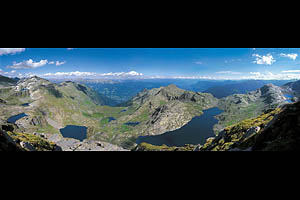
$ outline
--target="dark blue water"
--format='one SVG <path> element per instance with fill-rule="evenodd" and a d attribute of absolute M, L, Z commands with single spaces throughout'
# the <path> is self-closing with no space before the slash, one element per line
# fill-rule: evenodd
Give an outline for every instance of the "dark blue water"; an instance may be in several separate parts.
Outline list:
<path fill-rule="evenodd" d="M 139 125 L 140 122 L 127 122 L 129 123 L 125 123 L 125 125 L 130 126 L 135 126 Z"/>
<path fill-rule="evenodd" d="M 128 110 L 126 109 L 123 110 L 119 112 L 126 112 Z"/>
<path fill-rule="evenodd" d="M 168 132 L 164 134 L 156 136 L 142 136 L 137 139 L 136 143 L 139 144 L 145 142 L 151 144 L 160 146 L 164 144 L 168 146 L 184 146 L 187 144 L 192 144 L 196 145 L 199 144 L 203 145 L 209 137 L 215 137 L 215 134 L 213 130 L 213 126 L 219 122 L 214 116 L 221 114 L 223 111 L 217 108 L 213 108 L 211 109 L 205 110 L 203 115 L 194 118 L 186 125 L 179 129 L 174 131 Z"/>
<path fill-rule="evenodd" d="M 29 103 L 25 103 L 20 106 L 27 107 L 29 106 Z"/>
<path fill-rule="evenodd" d="M 116 120 L 115 118 L 111 117 L 107 118 L 109 119 L 109 122 Z"/>
<path fill-rule="evenodd" d="M 291 103 L 293 103 L 291 99 L 293 98 L 293 96 L 288 94 L 283 95 L 287 98 L 286 102 Z"/>
<path fill-rule="evenodd" d="M 14 123 L 18 120 L 26 116 L 29 116 L 24 113 L 22 113 L 11 117 L 6 121 L 9 123 Z"/>
<path fill-rule="evenodd" d="M 87 127 L 83 126 L 68 125 L 68 126 L 64 127 L 66 128 L 60 129 L 60 132 L 63 136 L 64 137 L 68 138 L 72 138 L 82 141 L 86 139 L 87 137 Z"/>

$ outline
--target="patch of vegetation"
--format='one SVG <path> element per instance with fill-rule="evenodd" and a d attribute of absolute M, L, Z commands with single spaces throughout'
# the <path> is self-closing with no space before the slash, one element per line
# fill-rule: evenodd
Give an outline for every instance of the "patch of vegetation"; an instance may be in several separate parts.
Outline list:
<path fill-rule="evenodd" d="M 123 133 L 131 131 L 133 128 L 133 127 L 123 124 L 122 124 L 120 128 L 120 132 Z"/>
<path fill-rule="evenodd" d="M 104 126 L 108 124 L 109 122 L 109 118 L 103 118 L 100 122 L 100 126 Z"/>
<path fill-rule="evenodd" d="M 251 129 L 259 127 L 259 130 L 262 130 L 274 117 L 276 115 L 280 113 L 282 109 L 278 108 L 267 113 L 262 114 L 256 118 L 248 119 L 234 125 L 228 127 L 224 129 L 223 133 L 219 136 L 214 139 L 209 139 L 206 143 L 200 150 L 207 151 L 226 151 L 233 148 L 246 149 L 250 147 L 254 144 L 256 136 L 260 134 L 261 131 L 257 132 L 252 132 L 251 134 Z"/>
<path fill-rule="evenodd" d="M 165 145 L 160 146 L 156 146 L 151 144 L 146 143 L 142 143 L 138 145 L 131 151 L 194 151 L 196 147 L 193 145 L 187 145 L 183 147 L 169 147 Z"/>
<path fill-rule="evenodd" d="M 167 102 L 162 100 L 160 102 L 160 106 L 162 106 L 166 104 L 167 104 Z"/>
<path fill-rule="evenodd" d="M 17 143 L 24 142 L 30 143 L 37 151 L 54 151 L 56 147 L 56 144 L 49 142 L 41 137 L 30 134 L 22 133 L 8 132 L 9 136 L 11 136 Z"/>
<path fill-rule="evenodd" d="M 86 117 L 93 118 L 103 118 L 104 116 L 104 114 L 102 113 L 95 113 L 91 114 L 84 112 L 81 113 Z"/>
<path fill-rule="evenodd" d="M 48 92 L 57 98 L 62 98 L 63 96 L 61 92 L 57 90 L 53 84 L 49 84 L 47 85 L 43 85 L 43 87 L 45 87 L 48 91 Z"/>

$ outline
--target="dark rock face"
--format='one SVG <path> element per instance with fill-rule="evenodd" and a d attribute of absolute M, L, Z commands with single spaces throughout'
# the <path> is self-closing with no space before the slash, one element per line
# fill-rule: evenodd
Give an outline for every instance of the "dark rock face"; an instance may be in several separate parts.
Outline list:
<path fill-rule="evenodd" d="M 87 95 L 87 88 L 84 86 L 80 84 L 76 84 L 76 88 L 81 91 Z"/>
<path fill-rule="evenodd" d="M 267 113 L 265 113 L 256 118 L 245 120 L 238 124 L 224 129 L 217 137 L 210 140 L 199 150 L 202 151 L 300 151 L 300 102 L 292 104 L 288 104 L 281 108 L 276 109 Z"/>
<path fill-rule="evenodd" d="M 2 130 L 7 131 L 11 131 L 11 133 L 14 129 L 13 125 L 9 124 L 5 124 L 7 125 L 2 125 Z"/>
<path fill-rule="evenodd" d="M 8 152 L 15 151 L 23 151 L 22 148 L 17 145 L 12 139 L 12 138 L 7 135 L 5 131 L 0 130 L 0 151 Z"/>
<path fill-rule="evenodd" d="M 256 141 L 253 147 L 253 151 L 300 151 L 300 102 L 290 105 L 286 105 L 283 112 L 276 116 L 272 122 L 256 137 Z"/>
<path fill-rule="evenodd" d="M 267 85 L 266 85 L 260 89 L 262 97 L 265 98 L 265 102 L 269 104 L 274 103 L 281 102 L 285 100 L 283 93 L 281 91 L 280 87 L 274 86 L 273 84 L 269 84 Z"/>
<path fill-rule="evenodd" d="M 17 82 L 18 81 L 4 76 L 0 75 L 0 86 L 11 86 L 16 84 Z"/>
<path fill-rule="evenodd" d="M 51 94 L 57 98 L 62 98 L 63 97 L 62 93 L 55 88 L 54 84 L 51 84 L 44 86 L 49 92 Z"/>
<path fill-rule="evenodd" d="M 7 102 L 1 99 L 0 98 L 0 103 L 4 104 L 8 103 Z"/>

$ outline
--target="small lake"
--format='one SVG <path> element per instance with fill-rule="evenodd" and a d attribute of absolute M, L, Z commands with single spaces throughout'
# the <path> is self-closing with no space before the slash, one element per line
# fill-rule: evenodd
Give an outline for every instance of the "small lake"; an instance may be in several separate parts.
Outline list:
<path fill-rule="evenodd" d="M 109 122 L 116 120 L 115 118 L 111 117 L 109 117 L 108 119 L 108 123 Z"/>
<path fill-rule="evenodd" d="M 128 126 L 133 126 L 134 127 L 140 124 L 140 122 L 129 122 L 127 123 L 124 124 Z"/>
<path fill-rule="evenodd" d="M 20 119 L 24 117 L 29 116 L 24 113 L 22 113 L 14 116 L 10 116 L 12 117 L 8 118 L 7 122 L 10 123 L 14 123 Z"/>
<path fill-rule="evenodd" d="M 83 126 L 68 125 L 68 126 L 64 127 L 66 128 L 60 129 L 60 133 L 64 136 L 63 137 L 76 139 L 82 141 L 86 139 L 87 137 L 87 127 Z"/>
<path fill-rule="evenodd" d="M 25 103 L 20 106 L 27 107 L 31 104 L 27 103 Z"/>
<path fill-rule="evenodd" d="M 209 137 L 215 137 L 215 134 L 213 130 L 213 126 L 218 123 L 218 120 L 214 117 L 224 112 L 217 107 L 206 110 L 203 111 L 203 115 L 194 118 L 186 125 L 181 128 L 174 131 L 168 132 L 164 134 L 156 136 L 142 136 L 137 139 L 136 143 L 139 144 L 145 142 L 154 145 L 158 145 L 177 146 L 179 147 L 184 146 L 187 144 L 192 144 L 196 145 L 199 144 L 203 145 Z"/>
<path fill-rule="evenodd" d="M 291 103 L 293 103 L 292 99 L 294 96 L 288 94 L 284 94 L 285 98 L 287 99 L 286 102 Z"/>

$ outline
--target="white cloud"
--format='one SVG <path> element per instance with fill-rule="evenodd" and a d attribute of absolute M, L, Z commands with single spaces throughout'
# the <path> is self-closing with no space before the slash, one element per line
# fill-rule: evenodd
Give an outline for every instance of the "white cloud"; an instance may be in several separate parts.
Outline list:
<path fill-rule="evenodd" d="M 257 75 L 258 76 L 262 74 L 259 72 L 250 72 L 251 75 Z"/>
<path fill-rule="evenodd" d="M 195 62 L 194 63 L 194 64 L 201 65 L 204 63 L 201 61 L 197 61 Z"/>
<path fill-rule="evenodd" d="M 25 48 L 0 48 L 0 56 L 3 55 L 4 55 L 13 54 L 11 55 L 25 51 Z"/>
<path fill-rule="evenodd" d="M 280 73 L 275 74 L 273 73 L 268 71 L 264 73 L 255 72 L 251 74 L 250 76 L 244 76 L 239 78 L 243 79 L 247 79 L 262 80 L 285 80 L 300 79 L 300 74 L 292 73 L 284 73 L 286 72 Z"/>
<path fill-rule="evenodd" d="M 273 56 L 269 53 L 269 54 L 261 56 L 262 55 L 256 54 L 251 55 L 254 57 L 255 57 L 255 61 L 253 61 L 253 63 L 263 65 L 261 64 L 266 65 L 271 65 L 276 62 L 276 61 Z"/>
<path fill-rule="evenodd" d="M 133 71 L 129 72 L 125 73 L 127 72 L 121 72 L 113 73 L 113 72 L 101 74 L 99 75 L 103 76 L 143 76 L 144 74 L 136 72 L 137 71 Z"/>
<path fill-rule="evenodd" d="M 300 70 L 285 70 L 287 71 L 282 71 L 282 73 L 300 73 Z"/>
<path fill-rule="evenodd" d="M 61 61 L 56 61 L 56 66 L 60 66 L 65 64 L 66 62 L 67 61 L 59 62 Z"/>
<path fill-rule="evenodd" d="M 66 61 L 61 62 L 59 61 L 49 61 L 45 59 L 46 60 L 41 60 L 37 62 L 36 62 L 31 59 L 17 63 L 17 62 L 12 63 L 14 64 L 10 66 L 7 66 L 7 68 L 16 69 L 33 69 L 41 67 L 46 65 L 49 64 L 53 65 L 54 63 L 56 66 L 60 66 L 66 63 Z"/>
<path fill-rule="evenodd" d="M 7 66 L 7 68 L 16 69 L 32 69 L 44 66 L 44 65 L 48 64 L 48 61 L 46 60 L 42 60 L 38 62 L 35 62 L 31 59 L 30 59 L 26 61 L 23 61 L 19 63 L 14 62 L 12 66 Z"/>
<path fill-rule="evenodd" d="M 95 76 L 96 74 L 97 73 L 87 72 L 82 72 L 76 71 L 74 72 L 64 72 L 48 73 L 47 73 L 42 76 L 51 77 L 53 76 L 54 78 L 55 76 L 59 77 L 70 76 Z"/>
<path fill-rule="evenodd" d="M 114 72 L 99 74 L 101 73 L 88 72 L 84 72 L 77 71 L 73 72 L 61 72 L 51 73 L 47 73 L 42 76 L 47 77 L 91 77 L 95 78 L 100 77 L 98 78 L 105 77 L 105 78 L 112 77 L 124 78 L 129 77 L 136 77 L 143 76 L 144 74 L 136 72 L 137 71 L 126 72 L 122 72 L 112 73 Z"/>
<path fill-rule="evenodd" d="M 290 54 L 287 54 L 281 53 L 280 56 L 282 57 L 286 57 L 292 59 L 293 60 L 297 60 L 295 59 L 299 56 L 298 55 L 297 53 Z"/>
<path fill-rule="evenodd" d="M 234 75 L 243 74 L 241 72 L 227 71 L 220 71 L 215 73 L 220 74 L 230 74 Z"/>
<path fill-rule="evenodd" d="M 8 72 L 2 71 L 0 68 L 0 74 L 4 75 L 8 77 L 15 77 L 16 75 L 16 70 L 13 70 Z"/>

